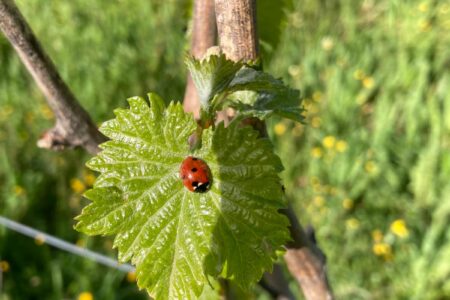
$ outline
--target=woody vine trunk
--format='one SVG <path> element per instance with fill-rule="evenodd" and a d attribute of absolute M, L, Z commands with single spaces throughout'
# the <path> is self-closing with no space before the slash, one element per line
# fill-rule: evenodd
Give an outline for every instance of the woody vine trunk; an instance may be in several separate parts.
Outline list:
<path fill-rule="evenodd" d="M 334 299 L 326 275 L 325 260 L 323 254 L 311 240 L 307 236 L 299 222 L 291 205 L 283 212 L 287 215 L 290 221 L 290 231 L 293 241 L 286 245 L 287 251 L 284 257 L 288 268 L 293 277 L 295 278 L 301 287 L 307 300 L 315 300 Z M 217 23 L 219 42 L 222 51 L 232 60 L 254 60 L 259 56 L 259 52 L 256 23 L 256 0 L 215 0 L 215 7 Z"/>

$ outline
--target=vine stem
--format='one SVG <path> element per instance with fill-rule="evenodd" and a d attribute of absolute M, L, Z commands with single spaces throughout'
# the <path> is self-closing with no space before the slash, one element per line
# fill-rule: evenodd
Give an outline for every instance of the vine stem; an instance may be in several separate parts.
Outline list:
<path fill-rule="evenodd" d="M 315 244 L 307 236 L 299 222 L 291 205 L 284 212 L 290 220 L 290 230 L 292 241 L 286 245 L 287 249 L 284 258 L 290 273 L 297 281 L 301 287 L 307 300 L 318 300 L 333 299 L 333 295 L 326 276 L 325 259 L 324 255 Z M 256 0 L 215 0 L 215 7 L 217 24 L 219 39 L 219 45 L 228 58 L 236 61 L 241 60 L 254 60 L 259 56 L 259 52 L 256 23 Z"/>
<path fill-rule="evenodd" d="M 98 130 L 89 115 L 81 106 L 69 88 L 64 82 L 51 59 L 45 52 L 17 7 L 12 0 L 0 0 L 0 29 L 9 41 L 45 96 L 48 103 L 55 114 L 56 120 L 54 127 L 45 132 L 38 142 L 38 146 L 56 150 L 81 146 L 93 155 L 99 151 L 98 145 L 107 139 Z M 254 59 L 258 57 L 258 44 L 256 28 L 256 0 L 215 0 L 215 13 L 222 51 L 231 59 Z M 294 210 L 290 206 L 285 212 L 291 222 L 290 230 L 293 241 L 287 245 L 285 260 L 289 270 L 293 276 L 300 284 L 307 299 L 311 300 L 326 299 L 334 299 L 326 276 L 324 260 L 315 244 L 307 238 L 306 234 L 295 215 Z M 192 54 L 198 58 L 208 47 L 213 45 L 215 40 L 215 33 L 212 9 L 212 0 L 197 0 L 195 9 L 198 19 L 194 19 L 194 28 L 198 26 L 204 29 L 195 29 L 193 33 L 198 32 L 198 37 L 194 37 Z M 188 90 L 185 97 L 185 107 L 187 111 L 198 111 L 195 103 L 196 96 L 188 96 Z"/>
<path fill-rule="evenodd" d="M 28 24 L 13 1 L 14 0 L 0 0 L 0 29 L 12 45 L 33 78 L 44 95 L 49 105 L 55 114 L 56 120 L 54 127 L 46 131 L 38 142 L 38 147 L 56 150 L 61 150 L 67 148 L 82 147 L 92 154 L 96 154 L 99 150 L 98 145 L 106 139 L 98 130 L 88 113 L 81 107 L 74 95 L 59 74 L 54 64 L 50 58 L 45 52 Z"/>
<path fill-rule="evenodd" d="M 190 51 L 193 56 L 198 59 L 202 58 L 207 49 L 215 45 L 217 37 L 216 23 L 214 7 L 214 0 L 194 0 L 194 6 L 191 39 L 191 49 Z M 200 105 L 196 88 L 190 75 L 188 74 L 183 104 L 184 110 L 187 112 L 192 112 L 195 118 L 199 118 Z"/>

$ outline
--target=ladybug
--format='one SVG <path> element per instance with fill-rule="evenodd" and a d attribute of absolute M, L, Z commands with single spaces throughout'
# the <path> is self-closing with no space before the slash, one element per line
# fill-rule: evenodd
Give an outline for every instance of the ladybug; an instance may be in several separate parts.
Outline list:
<path fill-rule="evenodd" d="M 198 193 L 202 193 L 206 192 L 210 189 L 212 181 L 211 171 L 208 165 L 202 160 L 198 158 L 191 156 L 187 156 L 183 161 L 180 166 L 179 173 L 184 185 L 189 191 Z"/>

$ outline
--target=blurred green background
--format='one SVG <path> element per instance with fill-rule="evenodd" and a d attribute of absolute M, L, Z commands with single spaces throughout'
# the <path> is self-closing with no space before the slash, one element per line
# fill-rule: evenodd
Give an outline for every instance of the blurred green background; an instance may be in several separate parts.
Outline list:
<path fill-rule="evenodd" d="M 284 178 L 288 193 L 302 222 L 314 226 L 319 244 L 327 255 L 330 279 L 337 299 L 450 299 L 450 3 L 446 1 L 370 1 L 258 0 L 260 33 L 266 69 L 302 91 L 306 108 L 306 126 L 282 120 L 272 120 L 269 125 L 277 151 L 285 163 Z M 183 63 L 184 52 L 188 51 L 191 7 L 190 1 L 157 1 L 19 0 L 17 4 L 80 101 L 98 123 L 111 118 L 113 108 L 125 106 L 127 97 L 154 91 L 169 100 L 182 100 L 186 73 Z M 64 239 L 114 257 L 111 238 L 89 238 L 73 230 L 73 219 L 87 202 L 80 195 L 96 178 L 83 166 L 89 156 L 80 150 L 57 153 L 38 149 L 35 145 L 41 133 L 53 125 L 53 116 L 40 92 L 5 39 L 0 35 L 0 214 Z M 131 276 L 66 253 L 0 227 L 0 266 L 3 270 L 3 287 L 0 299 L 146 299 L 145 293 L 137 290 Z M 267 295 L 257 287 L 254 299 L 268 299 Z M 297 296 L 300 291 L 291 282 Z"/>

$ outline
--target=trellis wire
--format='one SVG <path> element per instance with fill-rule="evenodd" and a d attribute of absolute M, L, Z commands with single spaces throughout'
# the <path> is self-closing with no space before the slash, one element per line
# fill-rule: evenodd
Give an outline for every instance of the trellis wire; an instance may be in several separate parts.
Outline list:
<path fill-rule="evenodd" d="M 134 272 L 135 268 L 128 264 L 121 264 L 115 260 L 110 258 L 106 256 L 90 250 L 74 245 L 58 238 L 35 229 L 16 222 L 4 217 L 0 216 L 0 224 L 10 229 L 27 236 L 31 237 L 40 241 L 48 244 L 54 247 L 62 250 L 94 261 L 109 267 L 117 269 L 124 272 Z"/>

